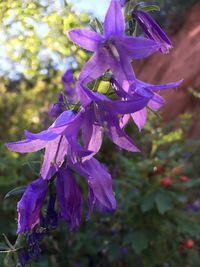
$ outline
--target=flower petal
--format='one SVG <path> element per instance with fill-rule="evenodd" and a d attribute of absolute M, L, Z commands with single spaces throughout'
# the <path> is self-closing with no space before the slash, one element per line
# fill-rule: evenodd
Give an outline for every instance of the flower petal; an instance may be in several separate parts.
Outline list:
<path fill-rule="evenodd" d="M 112 35 L 117 36 L 121 36 L 124 34 L 125 28 L 125 24 L 123 15 L 120 4 L 119 2 L 115 0 L 111 0 L 111 2 L 105 17 L 104 24 L 104 34 L 106 38 Z"/>
<path fill-rule="evenodd" d="M 120 128 L 124 128 L 128 122 L 130 118 L 130 114 L 125 114 L 120 120 Z"/>
<path fill-rule="evenodd" d="M 110 57 L 109 60 L 110 68 L 113 74 L 114 79 L 116 80 L 125 92 L 129 92 L 130 89 L 135 88 L 135 76 L 130 60 L 127 55 L 125 50 L 121 47 L 117 46 L 117 50 L 119 54 L 119 58 Z"/>
<path fill-rule="evenodd" d="M 68 34 L 70 39 L 75 43 L 81 47 L 87 50 L 94 52 L 98 49 L 99 45 L 103 40 L 103 37 L 99 34 L 93 31 L 91 31 L 83 29 L 73 29 L 68 32 Z"/>
<path fill-rule="evenodd" d="M 104 74 L 109 67 L 108 62 L 108 52 L 105 50 L 107 49 L 101 48 L 103 49 L 98 49 L 98 51 L 94 53 L 94 54 L 87 62 L 82 69 L 80 75 L 78 79 L 79 82 L 83 84 L 86 84 L 96 79 Z"/>
<path fill-rule="evenodd" d="M 84 122 L 82 128 L 82 138 L 84 145 L 88 150 L 93 151 L 93 153 L 88 157 L 84 158 L 84 160 L 88 160 L 89 159 L 98 152 L 100 148 L 101 148 L 103 135 L 102 128 L 95 120 L 94 111 L 90 109 L 89 109 L 85 117 Z"/>
<path fill-rule="evenodd" d="M 155 85 L 146 83 L 142 81 L 138 80 L 137 81 L 138 85 L 144 88 L 149 88 L 147 89 L 155 91 L 160 90 L 165 90 L 167 89 L 176 87 L 180 85 L 183 81 L 183 79 L 180 80 L 176 82 L 174 82 L 163 84 Z"/>
<path fill-rule="evenodd" d="M 38 178 L 38 179 L 29 184 L 21 199 L 18 203 L 17 207 L 18 211 L 18 229 L 17 233 L 20 234 L 33 229 L 35 225 L 39 223 L 40 217 L 40 212 L 48 189 L 48 182 L 43 180 L 42 178 Z"/>
<path fill-rule="evenodd" d="M 44 180 L 47 180 L 51 178 L 59 168 L 62 164 L 64 160 L 64 158 L 67 153 L 68 147 L 68 143 L 65 137 L 66 136 L 59 136 L 58 138 L 52 141 L 48 142 L 48 143 L 46 146 L 43 163 L 41 170 L 41 175 Z"/>
<path fill-rule="evenodd" d="M 44 148 L 46 144 L 46 141 L 38 140 L 21 140 L 23 141 L 7 143 L 6 146 L 9 149 L 16 152 L 23 153 L 29 153 L 38 151 Z"/>
<path fill-rule="evenodd" d="M 141 130 L 144 126 L 146 122 L 147 118 L 147 109 L 145 108 L 142 109 L 132 114 L 131 115 L 132 118 L 137 126 L 138 126 L 139 130 Z"/>
<path fill-rule="evenodd" d="M 114 143 L 121 148 L 132 152 L 139 152 L 139 150 L 129 136 L 121 129 L 119 125 L 119 121 L 117 121 L 115 117 L 110 114 L 106 114 L 108 115 L 104 118 L 107 123 L 108 133 L 109 138 L 111 139 L 113 143 Z"/>
<path fill-rule="evenodd" d="M 61 217 L 69 223 L 71 229 L 73 229 L 79 226 L 81 219 L 82 215 L 83 203 L 83 196 L 78 185 L 77 184 L 75 178 L 72 174 L 70 170 L 67 168 L 62 167 L 58 172 L 57 177 L 56 184 L 56 188 L 59 206 L 60 208 Z"/>
<path fill-rule="evenodd" d="M 70 164 L 70 167 L 80 175 L 85 177 L 87 180 L 89 187 L 89 210 L 87 218 L 89 219 L 92 210 L 94 205 L 101 211 L 104 212 L 113 212 L 116 208 L 116 202 L 113 191 L 112 190 L 112 179 L 110 175 L 104 167 L 94 158 L 91 159 L 86 161 L 82 163 L 72 164 Z"/>
<path fill-rule="evenodd" d="M 126 55 L 127 55 L 129 59 L 140 59 L 145 58 L 147 57 L 155 52 L 160 49 L 160 44 L 150 39 L 139 37 L 123 37 L 123 39 L 121 39 L 121 43 L 119 43 L 119 45 Z"/>
<path fill-rule="evenodd" d="M 153 98 L 149 101 L 148 106 L 153 110 L 160 109 L 165 103 L 166 102 L 164 98 L 161 96 L 155 93 L 154 94 Z"/>

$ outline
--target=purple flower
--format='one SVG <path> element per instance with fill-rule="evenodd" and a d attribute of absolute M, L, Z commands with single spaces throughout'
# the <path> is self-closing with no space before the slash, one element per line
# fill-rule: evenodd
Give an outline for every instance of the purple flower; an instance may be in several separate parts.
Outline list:
<path fill-rule="evenodd" d="M 45 218 L 43 220 L 42 227 L 47 228 L 49 230 L 53 230 L 57 228 L 59 223 L 57 211 L 56 213 L 55 208 L 56 195 L 54 194 L 50 194 Z"/>
<path fill-rule="evenodd" d="M 62 77 L 62 81 L 63 85 L 67 87 L 69 85 L 74 82 L 74 78 L 73 73 L 71 70 L 67 70 Z"/>
<path fill-rule="evenodd" d="M 91 151 L 98 152 L 101 146 L 102 140 L 102 131 L 104 131 L 112 141 L 114 143 L 120 147 L 129 151 L 135 152 L 139 151 L 131 139 L 127 136 L 125 132 L 121 130 L 119 123 L 119 116 L 129 113 L 133 113 L 145 107 L 151 98 L 152 94 L 146 94 L 146 96 L 141 96 L 136 93 L 133 97 L 128 100 L 111 100 L 104 95 L 97 93 L 93 92 L 89 90 L 83 86 L 80 86 L 79 90 L 80 100 L 82 104 L 85 108 L 85 119 L 83 124 L 82 133 L 82 137 L 86 148 Z"/>
<path fill-rule="evenodd" d="M 76 90 L 72 84 L 73 82 L 74 84 L 74 79 L 73 74 L 71 70 L 67 70 L 62 77 L 62 82 L 65 89 L 64 94 L 66 97 L 68 102 L 71 103 L 76 103 L 78 100 L 77 94 Z"/>
<path fill-rule="evenodd" d="M 200 199 L 196 199 L 198 200 L 195 200 L 192 204 L 188 205 L 188 209 L 193 212 L 195 213 L 200 211 Z"/>
<path fill-rule="evenodd" d="M 63 111 L 63 107 L 64 107 L 62 102 L 57 102 L 59 103 L 52 104 L 51 108 L 50 109 L 49 114 L 51 118 L 57 118 Z"/>
<path fill-rule="evenodd" d="M 50 179 L 56 172 L 62 164 L 66 155 L 73 161 L 71 162 L 75 162 L 79 159 L 92 153 L 88 151 L 81 147 L 77 142 L 77 137 L 80 126 L 81 118 L 80 114 L 76 114 L 70 110 L 62 113 L 52 125 L 48 129 L 37 134 L 35 134 L 25 131 L 25 135 L 27 139 L 22 141 L 9 143 L 8 142 L 7 146 L 10 150 L 15 151 L 21 153 L 26 153 L 35 152 L 45 148 L 44 161 L 40 172 L 43 179 Z M 55 133 L 57 128 L 58 130 L 61 126 L 65 125 L 65 130 L 66 130 L 64 134 L 59 134 Z"/>
<path fill-rule="evenodd" d="M 150 39 L 160 43 L 161 46 L 160 51 L 163 53 L 168 53 L 169 49 L 173 48 L 172 43 L 164 32 L 156 22 L 149 14 L 148 12 L 143 11 L 139 10 L 135 10 L 134 12 L 133 10 L 133 15 L 136 20 L 139 24 L 146 34 Z"/>
<path fill-rule="evenodd" d="M 126 247 L 121 247 L 120 252 L 123 257 L 126 257 L 128 255 L 129 251 L 130 250 Z"/>
<path fill-rule="evenodd" d="M 83 29 L 73 29 L 69 31 L 69 36 L 71 40 L 83 48 L 95 53 L 85 65 L 82 70 L 79 77 L 79 82 L 86 84 L 104 74 L 108 69 L 112 70 L 114 76 L 126 91 L 135 83 L 135 78 L 130 61 L 133 59 L 138 59 L 146 57 L 158 50 L 160 48 L 160 44 L 152 40 L 145 38 L 133 37 L 125 36 L 125 23 L 120 4 L 117 0 L 111 0 L 111 2 L 104 20 L 104 35 L 91 31 Z"/>
<path fill-rule="evenodd" d="M 18 228 L 17 232 L 18 234 L 23 233 L 27 231 L 30 231 L 39 223 L 40 219 L 40 211 L 47 193 L 48 187 L 48 182 L 39 177 L 38 179 L 29 184 L 21 199 L 18 203 L 17 207 L 18 211 Z"/>
<path fill-rule="evenodd" d="M 31 259 L 28 251 L 26 250 L 28 249 L 21 249 L 17 251 L 18 259 L 19 262 L 21 267 L 26 267 L 28 263 Z"/>
<path fill-rule="evenodd" d="M 83 201 L 83 196 L 78 185 L 77 184 L 75 178 L 69 169 L 65 167 L 61 167 L 58 172 L 57 175 L 56 186 L 58 201 L 59 204 L 61 217 L 66 220 L 69 224 L 71 229 L 73 229 L 79 226 L 81 219 L 82 215 Z"/>
<path fill-rule="evenodd" d="M 93 210 L 93 207 L 96 206 L 96 208 L 103 212 L 113 212 L 116 208 L 116 202 L 114 194 L 112 190 L 112 179 L 110 175 L 102 164 L 99 163 L 95 158 L 91 158 L 90 160 L 85 161 L 81 163 L 71 164 L 73 163 L 69 162 L 71 168 L 80 175 L 86 178 L 87 183 L 89 188 L 88 201 L 89 208 L 87 216 L 87 219 L 89 219 Z"/>
<path fill-rule="evenodd" d="M 123 98 L 129 99 L 133 99 L 135 98 L 135 94 L 137 94 L 144 97 L 144 98 L 150 96 L 152 93 L 152 96 L 147 105 L 150 109 L 155 110 L 159 109 L 165 104 L 165 100 L 159 95 L 154 91 L 163 90 L 179 86 L 182 82 L 184 80 L 182 80 L 175 82 L 164 84 L 158 85 L 154 85 L 143 82 L 137 79 L 136 80 L 136 88 L 132 90 L 131 90 L 127 93 L 123 91 L 123 90 L 117 81 L 113 78 L 111 80 L 113 87 L 118 95 L 119 96 Z M 147 110 L 145 106 L 144 107 L 137 111 L 129 114 L 125 114 L 121 119 L 120 126 L 123 128 L 128 122 L 131 117 L 133 120 L 140 130 L 143 128 L 146 122 L 147 118 Z"/>

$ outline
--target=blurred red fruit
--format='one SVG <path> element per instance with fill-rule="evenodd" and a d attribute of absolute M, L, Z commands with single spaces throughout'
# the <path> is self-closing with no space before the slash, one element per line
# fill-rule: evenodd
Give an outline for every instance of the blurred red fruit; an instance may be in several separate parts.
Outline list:
<path fill-rule="evenodd" d="M 177 175 L 177 176 L 182 174 L 182 170 L 183 171 L 181 166 L 177 166 L 172 169 L 172 174 Z"/>
<path fill-rule="evenodd" d="M 167 177 L 161 180 L 162 186 L 166 188 L 170 187 L 171 183 L 172 183 L 171 178 L 172 177 Z"/>
<path fill-rule="evenodd" d="M 184 244 L 186 248 L 190 249 L 194 247 L 194 241 L 191 239 L 187 239 L 184 243 Z"/>
<path fill-rule="evenodd" d="M 154 173 L 157 174 L 162 174 L 164 171 L 164 169 L 162 165 L 158 164 L 154 166 L 153 169 Z"/>
<path fill-rule="evenodd" d="M 189 178 L 186 176 L 181 176 L 179 179 L 180 182 L 185 183 L 189 181 Z"/>

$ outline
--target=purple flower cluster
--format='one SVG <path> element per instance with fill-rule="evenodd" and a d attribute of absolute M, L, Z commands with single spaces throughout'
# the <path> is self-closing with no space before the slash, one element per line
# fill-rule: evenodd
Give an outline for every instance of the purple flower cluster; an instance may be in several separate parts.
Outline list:
<path fill-rule="evenodd" d="M 155 92 L 178 86 L 182 81 L 159 85 L 152 85 L 136 79 L 131 63 L 132 60 L 144 58 L 159 50 L 163 51 L 164 47 L 169 48 L 169 44 L 166 38 L 160 39 L 155 31 L 160 31 L 148 16 L 137 12 L 137 18 L 141 21 L 148 38 L 125 36 L 125 22 L 120 2 L 116 0 L 111 0 L 104 22 L 104 35 L 85 29 L 72 29 L 68 34 L 71 40 L 83 48 L 94 53 L 82 69 L 76 85 L 71 71 L 67 71 L 61 79 L 66 90 L 58 98 L 58 103 L 53 106 L 50 113 L 52 117 L 57 117 L 54 123 L 47 129 L 39 133 L 24 132 L 26 139 L 18 142 L 7 143 L 7 147 L 11 150 L 21 153 L 29 153 L 44 150 L 44 158 L 39 177 L 29 185 L 18 204 L 18 233 L 31 232 L 39 225 L 54 229 L 58 226 L 58 219 L 64 219 L 73 230 L 80 225 L 84 200 L 83 195 L 74 175 L 76 173 L 84 178 L 88 188 L 88 207 L 87 220 L 91 215 L 94 207 L 103 212 L 110 213 L 116 209 L 116 201 L 112 186 L 112 179 L 106 168 L 94 157 L 101 147 L 104 134 L 120 148 L 134 152 L 140 151 L 123 129 L 127 122 L 132 119 L 140 130 L 144 127 L 147 116 L 147 106 L 154 110 L 159 108 L 165 103 L 164 99 Z M 89 89 L 88 84 L 108 73 L 112 72 L 110 82 L 115 98 L 110 98 L 106 95 Z M 49 185 L 56 177 L 56 197 L 50 198 L 45 220 L 42 216 L 41 210 L 48 191 Z M 69 108 L 68 103 L 76 104 L 76 108 Z M 56 200 L 59 212 L 54 210 Z"/>

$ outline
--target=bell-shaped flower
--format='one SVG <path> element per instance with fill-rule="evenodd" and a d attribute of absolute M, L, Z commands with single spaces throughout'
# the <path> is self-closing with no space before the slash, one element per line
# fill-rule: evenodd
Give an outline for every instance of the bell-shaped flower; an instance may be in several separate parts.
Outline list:
<path fill-rule="evenodd" d="M 110 175 L 102 164 L 99 163 L 95 158 L 91 158 L 91 159 L 83 162 L 74 164 L 70 162 L 69 163 L 70 167 L 81 176 L 85 177 L 89 188 L 88 199 L 88 206 L 89 204 L 87 218 L 89 219 L 93 210 L 94 205 L 97 209 L 98 209 L 103 212 L 113 212 L 116 208 L 116 200 L 114 194 L 112 190 L 112 179 Z"/>
<path fill-rule="evenodd" d="M 19 201 L 17 205 L 18 213 L 18 228 L 17 233 L 20 234 L 26 232 L 26 231 L 30 231 L 39 223 L 40 219 L 40 213 L 48 188 L 48 182 L 39 177 L 38 179 L 29 184 L 20 201 Z"/>
<path fill-rule="evenodd" d="M 83 196 L 78 185 L 77 184 L 75 178 L 67 167 L 62 166 L 59 170 L 57 174 L 56 187 L 58 202 L 60 210 L 60 213 L 61 217 L 69 223 L 71 229 L 77 228 L 79 226 L 81 219 L 82 215 L 83 203 Z"/>
<path fill-rule="evenodd" d="M 133 59 L 140 59 L 148 56 L 160 49 L 160 44 L 147 38 L 137 37 L 125 36 L 125 22 L 120 3 L 116 0 L 111 0 L 104 22 L 104 34 L 102 35 L 96 32 L 84 29 L 71 29 L 68 34 L 71 40 L 83 48 L 94 53 L 92 56 L 82 69 L 79 78 L 79 82 L 86 84 L 104 74 L 109 68 L 126 92 L 128 91 L 130 86 L 134 86 L 135 82 L 135 78 L 130 61 Z"/>
<path fill-rule="evenodd" d="M 133 12 L 133 16 L 144 31 L 148 38 L 150 38 L 150 39 L 160 43 L 160 51 L 163 53 L 168 53 L 169 49 L 173 48 L 172 44 L 168 37 L 167 36 L 161 28 L 156 22 L 150 15 L 149 13 L 141 10 L 134 10 Z"/>
<path fill-rule="evenodd" d="M 119 123 L 121 115 L 127 114 L 131 114 L 136 112 L 144 108 L 148 104 L 154 94 L 146 92 L 146 96 L 135 93 L 134 97 L 130 98 L 130 96 L 128 100 L 112 100 L 101 94 L 90 90 L 83 86 L 80 86 L 79 91 L 80 100 L 82 104 L 85 108 L 85 118 L 83 122 L 82 133 L 82 137 L 86 148 L 91 151 L 97 152 L 100 148 L 102 140 L 102 132 L 104 131 L 112 141 L 114 143 L 121 148 L 130 151 L 135 152 L 139 151 L 132 140 L 129 137 L 120 127 Z M 123 91 L 125 95 L 127 93 Z"/>
<path fill-rule="evenodd" d="M 79 129 L 80 129 L 81 117 L 75 113 L 69 110 L 62 113 L 52 125 L 46 130 L 39 133 L 35 134 L 25 131 L 25 135 L 27 139 L 22 141 L 9 143 L 6 145 L 10 150 L 21 153 L 26 153 L 35 152 L 45 148 L 44 159 L 42 167 L 40 173 L 43 179 L 50 179 L 60 167 L 64 161 L 65 156 L 68 156 L 74 162 L 85 156 L 89 155 L 92 152 L 86 150 L 77 144 L 77 137 Z M 65 129 L 69 129 L 63 134 L 59 134 L 55 133 L 56 129 L 63 125 L 65 125 Z"/>
<path fill-rule="evenodd" d="M 113 78 L 112 77 L 111 82 L 118 96 L 123 97 L 121 98 L 131 99 L 135 97 L 135 94 L 145 97 L 149 94 L 152 94 L 152 97 L 149 101 L 147 105 L 150 109 L 155 110 L 157 110 L 161 108 L 165 103 L 165 99 L 154 91 L 160 91 L 179 86 L 182 82 L 183 80 L 178 81 L 164 84 L 156 85 L 146 83 L 139 80 L 136 80 L 136 87 L 133 91 L 129 91 L 129 94 L 123 91 L 118 82 Z M 120 125 L 122 129 L 128 122 L 131 117 L 140 130 L 144 127 L 145 124 L 147 119 L 147 109 L 148 108 L 144 107 L 143 108 L 137 111 L 130 114 L 126 114 L 121 118 L 121 122 Z"/>

